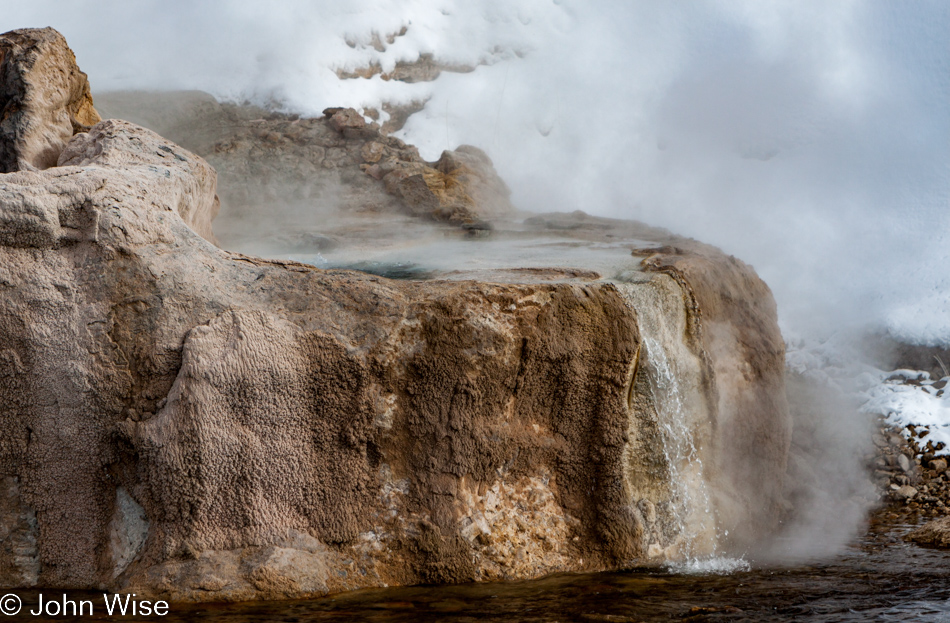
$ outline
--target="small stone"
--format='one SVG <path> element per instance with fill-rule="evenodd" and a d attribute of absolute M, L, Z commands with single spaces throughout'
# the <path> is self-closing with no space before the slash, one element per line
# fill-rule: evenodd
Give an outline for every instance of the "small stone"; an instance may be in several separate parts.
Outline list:
<path fill-rule="evenodd" d="M 906 455 L 900 454 L 897 458 L 897 462 L 901 469 L 905 472 L 910 472 L 912 468 L 912 464 Z"/>
<path fill-rule="evenodd" d="M 930 468 L 939 474 L 944 472 L 947 470 L 948 466 L 947 460 L 943 458 L 933 459 L 930 463 Z"/>
<path fill-rule="evenodd" d="M 384 145 L 375 141 L 367 142 L 361 149 L 361 155 L 364 161 L 368 163 L 377 163 L 384 156 L 385 149 Z"/>
<path fill-rule="evenodd" d="M 355 129 L 361 129 L 365 127 L 366 123 L 362 116 L 354 109 L 347 108 L 336 112 L 330 117 L 329 122 L 330 126 L 338 132 L 342 132 L 348 128 Z"/>
<path fill-rule="evenodd" d="M 895 495 L 899 498 L 904 499 L 908 501 L 915 497 L 918 493 L 917 489 L 909 485 L 903 485 L 895 491 Z"/>

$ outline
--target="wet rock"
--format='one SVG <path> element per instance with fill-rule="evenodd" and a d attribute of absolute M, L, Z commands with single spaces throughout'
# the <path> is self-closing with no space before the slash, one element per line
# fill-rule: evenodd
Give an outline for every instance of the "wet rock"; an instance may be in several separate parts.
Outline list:
<path fill-rule="evenodd" d="M 0 35 L 0 144 L 0 172 L 45 169 L 55 165 L 65 145 L 75 133 L 86 131 L 101 119 L 94 107 L 86 74 L 79 70 L 73 53 L 63 36 L 52 28 L 15 30 Z"/>
<path fill-rule="evenodd" d="M 469 145 L 461 145 L 454 151 L 444 151 L 434 167 L 448 179 L 461 186 L 476 208 L 480 220 L 490 221 L 496 218 L 510 215 L 515 211 L 509 199 L 511 192 L 507 185 L 497 173 L 491 160 L 483 150 Z"/>
<path fill-rule="evenodd" d="M 662 269 L 645 273 L 640 284 L 393 282 L 364 274 L 254 258 L 220 250 L 194 233 L 209 228 L 215 209 L 214 171 L 195 155 L 133 124 L 109 119 L 71 140 L 54 169 L 8 175 L 0 196 L 0 424 L 0 468 L 32 483 L 7 512 L 16 531 L 36 530 L 36 555 L 10 559 L 1 577 L 37 577 L 35 586 L 110 587 L 179 599 L 275 599 L 376 585 L 526 577 L 568 570 L 612 568 L 646 554 L 627 491 L 664 492 L 667 470 L 630 472 L 629 456 L 663 461 L 662 447 L 634 433 L 656 416 L 652 390 L 636 369 L 640 343 L 638 317 L 648 309 L 635 292 L 668 289 L 679 340 L 715 340 L 694 350 L 685 342 L 677 347 L 695 364 L 699 426 L 708 426 L 722 395 L 734 401 L 704 464 L 719 465 L 718 447 L 729 457 L 717 486 L 728 493 L 730 532 L 760 534 L 769 526 L 780 484 L 737 479 L 784 468 L 787 426 L 781 404 L 760 401 L 782 389 L 747 394 L 732 385 L 728 366 L 738 360 L 780 374 L 783 354 L 770 295 L 749 269 L 710 249 L 652 258 L 691 285 L 688 290 Z M 727 345 L 728 310 L 742 306 L 744 348 L 758 331 L 770 348 L 760 351 Z M 287 544 L 292 530 L 314 536 L 318 549 Z M 122 543 L 111 564 L 102 557 L 111 534 Z M 752 430 L 756 446 L 743 446 L 735 427 Z M 706 351 L 728 359 L 699 364 Z M 720 330 L 700 332 L 706 317 Z"/>
<path fill-rule="evenodd" d="M 490 159 L 482 150 L 469 146 L 460 146 L 456 152 L 445 151 L 434 167 L 427 164 L 416 162 L 398 165 L 383 178 L 387 192 L 401 198 L 412 213 L 466 227 L 474 224 L 490 222 L 495 217 L 512 215 L 514 209 L 509 200 L 510 191 L 495 171 Z"/>
<path fill-rule="evenodd" d="M 905 538 L 910 541 L 920 545 L 945 549 L 950 549 L 950 517 L 943 517 L 927 523 L 908 534 Z"/>

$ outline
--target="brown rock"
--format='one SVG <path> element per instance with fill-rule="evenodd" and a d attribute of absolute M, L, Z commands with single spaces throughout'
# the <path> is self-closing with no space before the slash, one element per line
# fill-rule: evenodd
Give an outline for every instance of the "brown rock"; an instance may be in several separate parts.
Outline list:
<path fill-rule="evenodd" d="M 463 188 L 465 194 L 472 202 L 481 220 L 489 221 L 512 214 L 515 210 L 509 199 L 511 192 L 507 185 L 497 173 L 491 160 L 485 152 L 473 146 L 463 144 L 454 151 L 444 151 L 435 165 L 436 169 L 455 184 Z"/>
<path fill-rule="evenodd" d="M 332 128 L 341 133 L 347 129 L 363 129 L 366 125 L 364 118 L 355 109 L 347 108 L 335 112 L 330 116 L 329 121 Z"/>
<path fill-rule="evenodd" d="M 920 545 L 945 549 L 950 549 L 950 517 L 943 517 L 929 522 L 909 533 L 905 538 Z"/>
<path fill-rule="evenodd" d="M 364 161 L 368 163 L 377 163 L 383 156 L 385 152 L 385 146 L 378 142 L 367 142 L 361 149 L 361 154 Z"/>
<path fill-rule="evenodd" d="M 918 489 L 906 484 L 901 486 L 894 491 L 894 495 L 900 499 L 909 500 L 915 497 L 918 493 Z"/>
<path fill-rule="evenodd" d="M 729 533 L 736 543 L 752 541 L 772 530 L 783 495 L 783 483 L 791 436 L 785 387 L 784 342 L 775 320 L 777 313 L 771 292 L 748 265 L 707 245 L 685 240 L 682 247 L 667 247 L 635 253 L 649 255 L 641 263 L 646 270 L 668 274 L 683 288 L 693 323 L 702 316 L 702 327 L 691 324 L 689 330 L 716 378 L 734 393 L 729 405 L 718 405 L 717 426 L 710 434 L 713 444 L 721 449 L 729 447 L 730 451 L 721 455 L 714 479 L 713 495 L 719 498 L 719 507 L 735 515 L 728 521 L 738 527 Z M 748 470 L 740 457 L 758 453 L 764 460 L 756 470 Z"/>
<path fill-rule="evenodd" d="M 731 400 L 721 439 L 704 450 L 704 464 L 762 474 L 785 463 L 778 449 L 787 428 L 780 406 L 727 385 L 735 381 L 712 360 L 704 367 L 699 335 L 715 336 L 716 353 L 727 351 L 726 334 L 701 329 L 700 304 L 717 323 L 734 323 L 715 288 L 726 287 L 733 303 L 754 291 L 751 271 L 712 255 L 668 257 L 683 269 L 682 283 L 662 273 L 637 284 L 393 282 L 362 274 L 233 255 L 201 241 L 185 223 L 203 226 L 213 211 L 214 183 L 200 159 L 131 124 L 107 120 L 68 144 L 57 169 L 8 175 L 0 195 L 0 388 L 0 469 L 22 482 L 3 503 L 16 538 L 37 548 L 18 557 L 0 553 L 0 572 L 34 586 L 109 587 L 178 599 L 253 599 L 298 596 L 376 585 L 526 577 L 567 570 L 612 568 L 672 545 L 646 533 L 637 502 L 650 500 L 658 527 L 670 521 L 664 450 L 649 434 L 657 413 L 649 375 L 637 373 L 642 344 L 639 328 L 651 314 L 668 314 L 669 334 L 655 335 L 691 374 L 690 415 L 697 438 L 707 438 L 722 395 Z M 729 501 L 728 530 L 752 539 L 769 520 L 770 492 L 764 480 Z M 728 353 L 763 369 L 781 370 L 782 349 Z M 751 426 L 759 444 L 741 460 L 728 438 Z M 759 330 L 776 331 L 766 302 L 749 302 L 766 307 L 760 324 L 742 324 L 746 346 Z M 682 285 L 697 294 L 685 307 Z M 763 420 L 762 409 L 779 410 Z"/>
<path fill-rule="evenodd" d="M 775 527 L 787 454 L 789 421 L 782 382 L 784 355 L 771 294 L 749 267 L 707 246 L 685 241 L 653 251 L 641 265 L 627 256 L 626 277 L 606 281 L 593 271 L 497 271 L 490 282 L 467 279 L 392 281 L 356 271 L 330 270 L 227 252 L 207 242 L 216 209 L 214 171 L 201 158 L 132 123 L 109 119 L 70 139 L 53 169 L 3 174 L 0 195 L 0 468 L 5 477 L 0 498 L 0 579 L 21 587 L 106 588 L 179 600 L 239 600 L 302 597 L 371 586 L 535 577 L 552 572 L 613 569 L 649 558 L 720 552 L 719 528 L 741 552 Z M 325 121 L 253 117 L 239 125 L 246 157 L 307 142 L 267 142 L 269 133 L 326 140 L 310 152 L 355 174 L 338 182 L 380 185 L 358 169 L 360 152 Z M 467 195 L 483 158 L 473 151 L 442 159 L 444 171 L 420 163 L 403 143 L 381 138 L 401 155 L 382 164 L 411 173 L 393 184 L 421 177 L 420 197 L 438 211 Z M 696 504 L 680 515 L 677 499 L 709 478 L 715 514 Z M 658 430 L 672 417 L 691 449 L 671 456 Z M 670 383 L 682 384 L 682 407 L 670 412 L 663 390 Z M 602 231 L 644 234 L 649 228 L 612 220 Z M 595 230 L 579 228 L 578 243 Z"/>
<path fill-rule="evenodd" d="M 490 222 L 495 219 L 513 214 L 514 209 L 509 200 L 510 191 L 497 174 L 489 158 L 482 150 L 469 146 L 462 146 L 455 152 L 445 151 L 434 167 L 416 162 L 396 168 L 384 177 L 386 191 L 401 198 L 412 213 L 457 225 L 465 226 Z"/>
<path fill-rule="evenodd" d="M 87 77 L 77 66 L 74 55 L 61 34 L 51 28 L 14 30 L 0 35 L 0 140 L 0 172 L 43 169 L 55 166 L 63 147 L 75 133 L 85 131 L 101 119 L 94 108 Z"/>

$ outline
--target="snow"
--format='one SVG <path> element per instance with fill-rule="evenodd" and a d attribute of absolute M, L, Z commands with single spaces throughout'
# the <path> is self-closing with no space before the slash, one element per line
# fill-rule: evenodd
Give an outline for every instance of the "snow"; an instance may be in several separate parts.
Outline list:
<path fill-rule="evenodd" d="M 931 380 L 928 373 L 905 370 L 899 370 L 889 373 L 882 373 L 880 382 L 868 388 L 862 395 L 866 400 L 861 409 L 866 413 L 885 415 L 888 424 L 901 430 L 913 424 L 920 445 L 924 445 L 930 440 L 936 450 L 939 443 L 943 443 L 947 454 L 950 454 L 950 401 L 943 389 L 950 377 L 935 382 Z M 923 430 L 929 431 L 922 439 L 920 435 Z"/>
<path fill-rule="evenodd" d="M 853 335 L 837 334 L 827 339 L 798 338 L 787 341 L 786 364 L 788 370 L 835 389 L 853 398 L 860 411 L 868 416 L 884 416 L 886 424 L 904 432 L 905 436 L 912 434 L 906 427 L 914 426 L 921 446 L 930 440 L 935 446 L 942 441 L 950 454 L 950 392 L 944 393 L 944 385 L 950 382 L 950 377 L 933 381 L 928 372 L 902 369 L 889 371 L 881 370 L 863 362 Z M 853 432 L 858 435 L 865 434 L 862 427 Z M 923 439 L 918 437 L 923 430 L 929 431 Z"/>

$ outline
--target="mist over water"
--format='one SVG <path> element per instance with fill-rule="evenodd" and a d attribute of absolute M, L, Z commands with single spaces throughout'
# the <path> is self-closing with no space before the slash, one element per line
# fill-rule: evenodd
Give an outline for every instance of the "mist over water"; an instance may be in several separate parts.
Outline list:
<path fill-rule="evenodd" d="M 470 142 L 487 150 L 512 188 L 518 207 L 539 211 L 582 209 L 593 214 L 637 219 L 715 244 L 755 266 L 775 292 L 786 333 L 824 333 L 871 324 L 927 344 L 950 341 L 947 210 L 950 204 L 950 80 L 946 35 L 950 30 L 950 6 L 938 0 L 906 2 L 694 1 L 689 3 L 544 1 L 539 0 L 283 2 L 278 9 L 258 2 L 32 2 L 5 7 L 2 28 L 52 25 L 64 33 L 96 90 L 200 88 L 224 99 L 249 100 L 312 115 L 331 105 L 378 106 L 381 101 L 429 100 L 399 135 L 434 160 L 443 149 Z M 428 52 L 445 63 L 478 66 L 474 73 L 443 73 L 435 82 L 409 84 L 379 79 L 340 80 L 334 71 L 380 63 L 384 70 Z M 374 32 L 384 45 L 373 47 Z"/>

